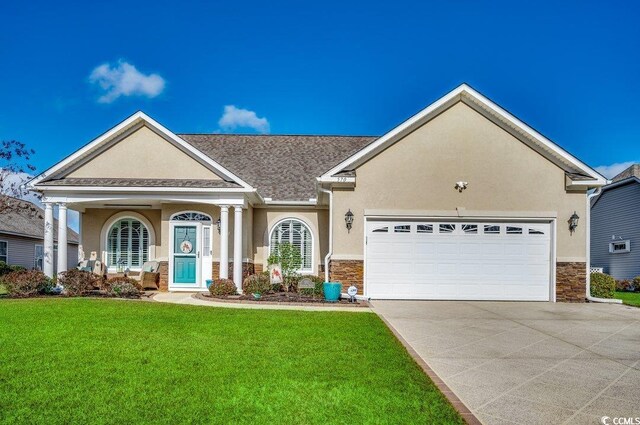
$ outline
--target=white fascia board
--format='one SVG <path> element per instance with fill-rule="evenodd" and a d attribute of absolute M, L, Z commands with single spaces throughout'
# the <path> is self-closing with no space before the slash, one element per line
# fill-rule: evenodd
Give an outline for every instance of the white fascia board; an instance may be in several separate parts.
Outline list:
<path fill-rule="evenodd" d="M 553 142 L 519 119 L 474 89 L 464 84 L 464 89 L 461 94 L 469 97 L 482 104 L 484 107 L 489 109 L 503 120 L 518 128 L 537 143 L 541 145 L 545 149 L 557 155 L 569 164 L 575 167 L 586 174 L 592 177 L 601 184 L 606 184 L 607 179 L 595 170 L 572 155 L 557 144 Z"/>
<path fill-rule="evenodd" d="M 320 183 L 355 183 L 356 181 L 356 177 L 350 176 L 328 176 L 324 175 L 316 179 Z"/>
<path fill-rule="evenodd" d="M 354 168 L 353 165 L 367 159 L 381 148 L 393 142 L 399 138 L 398 136 L 403 135 L 410 131 L 426 117 L 443 107 L 460 99 L 460 95 L 466 85 L 463 84 L 405 121 L 382 136 L 378 139 L 350 157 L 340 163 L 322 175 L 319 180 L 324 181 L 327 179 L 334 178 L 334 174 L 344 170 Z"/>
<path fill-rule="evenodd" d="M 272 201 L 274 200 L 266 201 L 264 203 L 265 205 L 282 206 L 313 206 L 317 205 L 317 200 L 313 199 L 309 199 L 308 201 L 294 201 L 280 200 Z"/>
<path fill-rule="evenodd" d="M 165 203 L 183 203 L 187 202 L 205 204 L 237 206 L 246 206 L 247 204 L 244 194 L 221 194 L 218 196 L 214 196 L 202 194 L 165 194 L 161 195 L 147 194 L 124 194 L 106 193 L 102 194 L 94 193 L 85 193 L 81 194 L 71 193 L 56 193 L 52 194 L 46 193 L 42 198 L 42 202 L 51 202 L 55 203 L 62 202 L 72 204 L 78 203 L 83 204 L 93 204 L 113 202 L 124 202 L 133 200 L 144 202 L 148 204 Z"/>
<path fill-rule="evenodd" d="M 220 164 L 207 156 L 163 126 L 143 112 L 139 111 L 134 114 L 78 150 L 42 173 L 36 176 L 27 183 L 32 189 L 40 182 L 47 177 L 55 173 L 72 162 L 95 149 L 136 124 L 143 122 L 152 127 L 157 131 L 173 141 L 196 158 L 210 166 L 227 179 L 232 180 L 247 189 L 253 189 L 253 187 L 228 170 Z"/>
<path fill-rule="evenodd" d="M 385 134 L 375 141 L 325 173 L 319 178 L 320 182 L 330 182 L 329 178 L 335 178 L 335 174 L 345 170 L 353 169 L 387 147 L 406 135 L 451 106 L 458 101 L 462 101 L 463 97 L 468 97 L 492 112 L 494 116 L 517 128 L 541 147 L 544 151 L 553 153 L 567 163 L 584 173 L 591 176 L 600 185 L 606 184 L 607 179 L 599 173 L 578 159 L 490 100 L 466 84 L 462 84 L 438 100 Z"/>
<path fill-rule="evenodd" d="M 37 190 L 43 192 L 71 192 L 94 193 L 105 192 L 128 193 L 146 193 L 150 192 L 159 193 L 181 193 L 181 192 L 210 194 L 221 193 L 251 193 L 255 190 L 248 188 L 208 188 L 186 187 L 155 187 L 105 186 L 74 186 L 62 185 L 58 186 L 50 185 L 42 185 L 35 188 Z"/>

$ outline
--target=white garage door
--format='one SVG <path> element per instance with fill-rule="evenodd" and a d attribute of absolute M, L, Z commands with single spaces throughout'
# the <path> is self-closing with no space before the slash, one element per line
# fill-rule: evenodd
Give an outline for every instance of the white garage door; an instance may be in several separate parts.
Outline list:
<path fill-rule="evenodd" d="M 375 299 L 431 299 L 454 300 L 517 300 L 548 301 L 550 292 L 550 262 L 551 228 L 550 223 L 445 221 L 379 221 L 367 220 L 365 295 Z"/>

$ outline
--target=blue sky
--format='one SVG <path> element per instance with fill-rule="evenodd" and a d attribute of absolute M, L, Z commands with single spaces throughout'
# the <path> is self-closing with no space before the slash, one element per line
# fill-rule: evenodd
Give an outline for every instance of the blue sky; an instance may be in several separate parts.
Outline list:
<path fill-rule="evenodd" d="M 593 167 L 640 160 L 640 39 L 640 7 L 632 2 L 484 2 L 476 1 L 400 2 L 250 2 L 84 2 L 80 8 L 76 2 L 4 2 L 0 6 L 3 24 L 0 33 L 0 139 L 19 139 L 38 151 L 34 161 L 40 172 L 139 109 L 143 110 L 175 132 L 249 132 L 380 135 L 465 81 Z"/>

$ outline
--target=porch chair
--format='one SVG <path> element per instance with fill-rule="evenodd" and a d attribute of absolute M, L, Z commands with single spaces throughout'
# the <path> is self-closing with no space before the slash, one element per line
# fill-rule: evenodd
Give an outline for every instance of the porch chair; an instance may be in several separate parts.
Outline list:
<path fill-rule="evenodd" d="M 135 276 L 129 276 L 132 278 L 139 281 L 143 289 L 159 289 L 159 265 L 160 265 L 158 261 L 148 261 L 143 264 L 142 270 L 139 275 Z"/>

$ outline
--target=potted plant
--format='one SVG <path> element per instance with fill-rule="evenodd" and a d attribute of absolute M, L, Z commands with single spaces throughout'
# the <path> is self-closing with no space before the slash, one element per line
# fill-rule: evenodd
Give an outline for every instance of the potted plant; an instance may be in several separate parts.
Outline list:
<path fill-rule="evenodd" d="M 323 282 L 323 290 L 326 302 L 336 302 L 340 299 L 342 284 L 339 282 Z"/>

